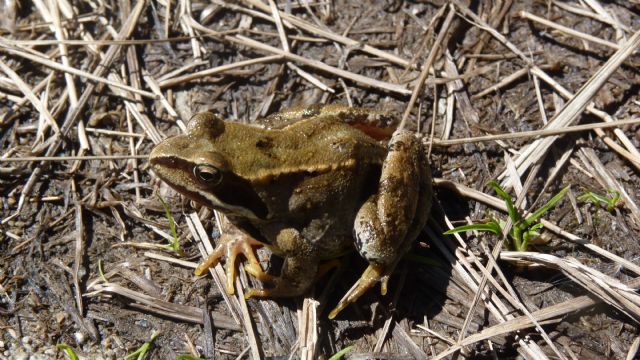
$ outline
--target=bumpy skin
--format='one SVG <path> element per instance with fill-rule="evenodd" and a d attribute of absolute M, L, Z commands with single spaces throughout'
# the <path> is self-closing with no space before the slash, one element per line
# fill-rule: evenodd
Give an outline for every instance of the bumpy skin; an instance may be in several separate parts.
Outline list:
<path fill-rule="evenodd" d="M 201 273 L 227 256 L 228 291 L 233 293 L 234 263 L 237 253 L 243 253 L 249 261 L 247 270 L 259 279 L 272 283 L 273 287 L 261 290 L 250 289 L 247 296 L 273 297 L 296 296 L 306 292 L 316 277 L 320 260 L 338 257 L 355 247 L 371 265 L 330 315 L 332 317 L 378 281 L 383 280 L 383 293 L 386 288 L 386 280 L 400 258 L 425 224 L 431 200 L 431 176 L 421 143 L 408 131 L 395 131 L 387 146 L 369 136 L 382 137 L 389 133 L 390 118 L 380 112 L 329 105 L 286 110 L 262 119 L 263 128 L 223 121 L 211 113 L 199 113 L 188 124 L 187 134 L 167 139 L 155 147 L 150 156 L 151 167 L 164 181 L 187 197 L 224 213 L 241 232 L 236 231 L 223 237 L 212 255 L 196 272 Z M 256 245 L 256 240 L 267 245 L 276 254 L 285 259 L 281 275 L 275 278 L 263 272 L 249 245 Z"/>

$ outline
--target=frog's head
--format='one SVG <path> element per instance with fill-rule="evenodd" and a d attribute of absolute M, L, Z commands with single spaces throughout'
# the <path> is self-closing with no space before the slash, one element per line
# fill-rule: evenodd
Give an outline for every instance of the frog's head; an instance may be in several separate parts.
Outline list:
<path fill-rule="evenodd" d="M 247 218 L 265 218 L 267 214 L 267 209 L 250 182 L 234 173 L 232 163 L 222 150 L 226 141 L 224 138 L 226 122 L 212 113 L 206 112 L 197 114 L 188 122 L 186 134 L 180 135 L 164 140 L 153 148 L 149 157 L 152 170 L 164 181 L 177 191 L 192 200 L 209 207 L 220 210 L 227 214 Z"/>

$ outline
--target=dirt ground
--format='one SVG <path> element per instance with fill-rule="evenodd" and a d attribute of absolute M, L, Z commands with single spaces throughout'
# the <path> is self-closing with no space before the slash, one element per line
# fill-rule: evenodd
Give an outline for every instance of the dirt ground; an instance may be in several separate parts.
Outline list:
<path fill-rule="evenodd" d="M 370 1 L 138 1 L 5 1 L 0 4 L 0 198 L 2 202 L 0 250 L 0 358 L 68 358 L 56 345 L 65 344 L 84 359 L 121 359 L 149 342 L 148 359 L 174 359 L 183 353 L 202 358 L 326 359 L 345 349 L 344 359 L 475 358 L 633 359 L 640 344 L 640 241 L 639 176 L 640 71 L 640 3 L 636 1 Z M 383 110 L 422 135 L 434 178 L 434 199 L 429 223 L 391 277 L 386 297 L 377 286 L 330 321 L 327 315 L 367 266 L 355 252 L 342 258 L 340 267 L 319 278 L 307 297 L 277 300 L 244 300 L 241 289 L 261 285 L 241 271 L 238 296 L 224 293 L 222 267 L 213 276 L 195 277 L 192 271 L 220 234 L 212 211 L 185 200 L 151 172 L 146 156 L 160 140 L 181 133 L 185 123 L 197 112 L 211 110 L 230 120 L 250 123 L 291 106 L 333 103 Z M 532 213 L 568 186 L 564 197 L 538 219 L 543 227 L 532 233 L 528 252 L 513 251 L 514 237 L 474 231 L 443 235 L 452 226 L 503 221 L 501 229 L 522 228 L 522 222 L 508 220 L 505 204 L 488 182 L 497 180 L 523 213 Z M 260 248 L 264 268 L 278 269 L 283 260 Z M 160 197 L 167 202 L 181 249 L 168 248 L 173 233 Z M 584 194 L 604 195 L 602 201 Z"/>

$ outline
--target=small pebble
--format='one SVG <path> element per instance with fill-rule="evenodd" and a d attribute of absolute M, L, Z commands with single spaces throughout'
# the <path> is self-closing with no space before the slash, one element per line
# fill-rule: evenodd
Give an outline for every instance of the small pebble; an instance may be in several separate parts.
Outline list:
<path fill-rule="evenodd" d="M 77 332 L 73 334 L 77 343 L 78 344 L 80 345 L 84 343 L 86 339 L 86 336 L 81 332 Z"/>
<path fill-rule="evenodd" d="M 58 312 L 55 317 L 57 323 L 60 324 L 65 320 L 66 316 L 66 314 L 62 312 Z"/>

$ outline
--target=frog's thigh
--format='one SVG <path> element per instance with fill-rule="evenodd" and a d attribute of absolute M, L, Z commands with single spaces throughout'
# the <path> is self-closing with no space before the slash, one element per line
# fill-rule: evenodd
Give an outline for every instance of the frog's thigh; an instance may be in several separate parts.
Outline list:
<path fill-rule="evenodd" d="M 361 255 L 372 264 L 383 266 L 385 272 L 391 270 L 397 259 L 417 236 L 415 229 L 423 227 L 426 217 L 422 214 L 417 214 L 418 210 L 424 211 L 423 205 L 418 203 L 426 201 L 422 193 L 426 182 L 431 181 L 423 178 L 428 176 L 422 168 L 424 164 L 421 145 L 411 132 L 405 131 L 396 131 L 389 143 L 389 152 L 382 168 L 378 193 L 368 198 L 357 214 L 354 226 L 356 241 L 356 247 Z"/>
<path fill-rule="evenodd" d="M 294 229 L 282 229 L 277 237 L 277 241 L 278 247 L 284 258 L 284 262 L 281 275 L 273 279 L 274 288 L 259 290 L 254 290 L 249 296 L 268 297 L 292 297 L 304 294 L 314 281 L 318 270 L 318 256 L 310 243 L 304 239 L 300 233 Z"/>

